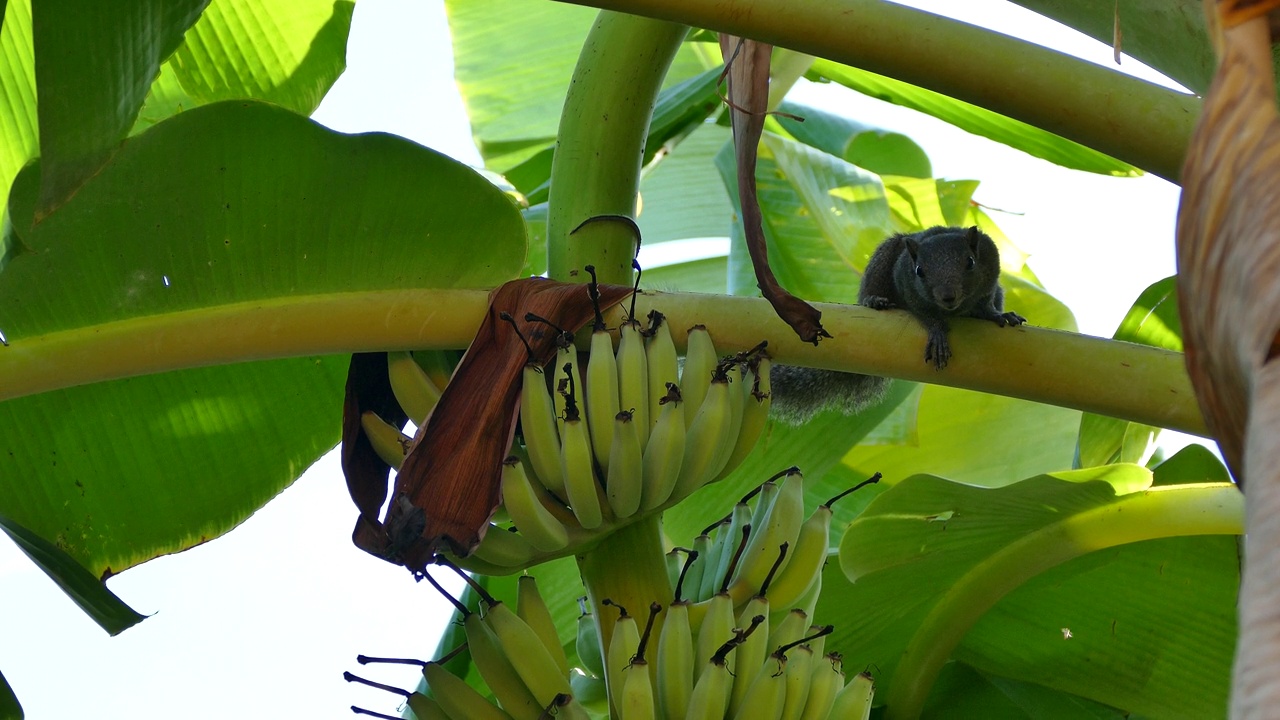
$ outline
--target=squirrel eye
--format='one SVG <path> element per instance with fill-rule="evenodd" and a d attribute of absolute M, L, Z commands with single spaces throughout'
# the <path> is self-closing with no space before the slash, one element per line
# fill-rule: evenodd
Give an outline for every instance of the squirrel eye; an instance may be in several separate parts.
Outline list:
<path fill-rule="evenodd" d="M 969 256 L 967 264 L 968 269 L 973 269 L 975 266 L 975 260 L 973 256 Z"/>
<path fill-rule="evenodd" d="M 924 274 L 923 267 L 920 265 L 915 265 L 915 273 L 918 277 L 923 278 Z"/>

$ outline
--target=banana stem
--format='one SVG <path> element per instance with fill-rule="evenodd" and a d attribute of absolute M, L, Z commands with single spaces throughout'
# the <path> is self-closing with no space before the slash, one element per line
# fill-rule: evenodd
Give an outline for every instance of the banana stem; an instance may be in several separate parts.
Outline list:
<path fill-rule="evenodd" d="M 749 4 L 709 0 L 568 0 L 575 3 L 664 19 L 750 38 L 878 73 L 963 100 L 1056 133 L 1177 183 L 1188 140 L 1202 105 L 1198 99 L 1021 40 L 883 0 L 757 0 Z"/>
<path fill-rule="evenodd" d="M 608 535 L 593 549 L 578 557 L 578 565 L 598 629 L 603 656 L 607 657 L 617 610 L 601 604 L 606 598 L 636 614 L 654 602 L 669 604 L 673 591 L 667 574 L 659 515 L 653 515 L 626 526 Z M 662 618 L 658 617 L 651 633 L 660 637 Z M 657 664 L 651 662 L 649 671 L 654 672 Z M 617 691 L 610 689 L 611 700 Z"/>
<path fill-rule="evenodd" d="M 892 679 L 887 698 L 886 720 L 918 718 L 935 677 L 969 629 L 1000 599 L 1039 573 L 1089 552 L 1144 540 L 1211 534 L 1238 535 L 1244 532 L 1244 496 L 1233 483 L 1157 487 L 1136 493 L 1096 509 L 1073 516 L 1025 536 L 986 560 L 951 587 L 927 616 L 908 645 Z"/>
<path fill-rule="evenodd" d="M 724 350 L 746 349 L 767 338 L 769 354 L 778 362 L 915 380 L 1033 400 L 1208 436 L 1180 354 L 1134 344 L 1033 327 L 1001 328 L 976 320 L 956 320 L 950 338 L 956 357 L 942 373 L 920 361 L 926 334 L 907 313 L 819 303 L 825 327 L 835 336 L 815 348 L 800 342 L 764 299 L 687 293 L 644 293 L 637 299 L 636 312 L 641 318 L 652 309 L 661 309 L 675 328 L 704 323 Z M 402 349 L 466 348 L 487 310 L 487 290 L 401 290 L 292 298 L 177 312 L 16 339 L 0 353 L 0 401 L 95 382 L 217 364 L 312 355 Z M 623 309 L 617 306 L 605 315 L 610 328 L 619 325 Z"/>
<path fill-rule="evenodd" d="M 550 277 L 566 281 L 585 281 L 584 266 L 595 265 L 601 282 L 628 285 L 632 283 L 632 263 L 639 241 L 633 225 L 620 220 L 605 220 L 583 225 L 589 219 L 604 216 L 634 218 L 644 146 L 652 113 L 664 76 L 688 29 L 681 25 L 605 11 L 601 12 L 585 42 L 564 105 L 552 169 L 548 213 L 548 257 Z"/>

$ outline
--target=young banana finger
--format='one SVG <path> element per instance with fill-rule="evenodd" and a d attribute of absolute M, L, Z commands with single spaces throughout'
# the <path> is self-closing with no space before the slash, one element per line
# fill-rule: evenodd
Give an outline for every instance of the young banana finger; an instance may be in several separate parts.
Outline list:
<path fill-rule="evenodd" d="M 829 717 L 836 718 L 848 718 L 852 720 L 867 720 L 870 716 L 874 693 L 874 681 L 870 673 L 864 672 L 856 676 L 842 689 L 836 694 Z"/>
<path fill-rule="evenodd" d="M 520 423 L 527 452 L 536 477 L 545 488 L 560 497 L 564 497 L 563 471 L 561 467 L 559 431 L 556 422 L 555 408 L 542 369 L 536 365 L 525 365 L 522 377 Z"/>
<path fill-rule="evenodd" d="M 526 538 L 514 531 L 490 525 L 480 543 L 472 552 L 472 556 L 485 563 L 502 568 L 512 568 L 507 572 L 514 572 L 528 566 L 539 553 Z"/>
<path fill-rule="evenodd" d="M 760 592 L 763 583 L 775 565 L 780 545 L 786 543 L 790 548 L 795 545 L 803 520 L 803 477 L 798 470 L 793 468 L 788 472 L 779 486 L 776 497 L 762 519 L 747 546 L 730 590 L 731 594 L 740 601 Z M 783 572 L 789 559 L 785 556 L 782 563 L 774 573 Z"/>
<path fill-rule="evenodd" d="M 661 313 L 655 310 L 649 313 L 650 326 L 645 332 L 648 338 L 646 345 L 646 363 L 648 367 L 648 388 L 649 420 L 651 428 L 658 422 L 662 399 L 668 395 L 668 387 L 679 383 L 679 364 L 677 352 L 670 332 L 669 325 Z"/>
<path fill-rule="evenodd" d="M 621 710 L 618 705 L 623 693 L 625 678 L 624 670 L 631 662 L 639 646 L 640 638 L 639 628 L 634 617 L 628 614 L 625 608 L 618 606 L 620 614 L 615 622 L 609 646 L 606 653 L 606 677 L 609 696 L 616 712 Z"/>
<path fill-rule="evenodd" d="M 513 456 L 504 461 L 501 476 L 501 487 L 503 505 L 523 537 L 537 550 L 545 552 L 555 552 L 567 546 L 569 541 L 568 530 L 541 502 L 526 473 L 522 462 Z"/>
<path fill-rule="evenodd" d="M 372 447 L 382 461 L 394 469 L 398 470 L 408 452 L 413 440 L 372 411 L 365 411 L 361 417 L 361 426 Z"/>
<path fill-rule="evenodd" d="M 758 356 L 743 378 L 743 403 L 742 418 L 733 449 L 730 453 L 725 465 L 714 480 L 719 480 L 737 468 L 755 447 L 766 426 L 771 405 L 769 374 L 771 362 L 767 356 Z"/>
<path fill-rule="evenodd" d="M 722 371 L 717 370 L 705 393 L 701 406 L 688 428 L 684 455 L 672 497 L 684 498 L 700 488 L 716 475 L 726 462 L 733 445 L 732 428 L 732 408 L 729 398 L 729 387 L 727 378 Z M 685 407 L 687 422 L 689 418 L 689 408 L 693 401 L 689 399 Z"/>
<path fill-rule="evenodd" d="M 420 426 L 434 408 L 440 397 L 441 391 L 431 380 L 409 352 L 387 352 L 388 373 L 391 387 L 398 403 L 415 425 Z"/>
<path fill-rule="evenodd" d="M 643 482 L 641 508 L 647 512 L 662 506 L 670 497 L 679 478 L 686 445 L 686 432 L 680 392 L 676 385 L 670 383 L 656 416 L 657 420 L 644 451 L 642 466 Z"/>
<path fill-rule="evenodd" d="M 701 406 L 709 388 L 713 375 L 717 368 L 718 357 L 709 333 L 703 324 L 692 326 L 688 331 L 686 355 L 680 383 L 685 399 L 686 424 L 692 427 L 693 421 Z"/>
<path fill-rule="evenodd" d="M 567 675 L 562 673 L 558 664 L 538 633 L 504 603 L 493 602 L 483 620 L 497 637 L 501 646 L 517 672 L 541 707 L 549 705 L 559 693 L 571 693 Z"/>
<path fill-rule="evenodd" d="M 629 518 L 638 511 L 641 503 L 643 487 L 643 459 L 638 431 L 642 423 L 634 422 L 631 412 L 624 410 L 617 413 L 613 429 L 606 485 L 606 495 L 617 518 Z"/>
<path fill-rule="evenodd" d="M 683 718 L 693 690 L 694 659 L 692 634 L 689 622 L 687 601 L 678 600 L 670 605 L 660 634 L 657 659 L 657 693 L 658 705 L 665 718 Z"/>
<path fill-rule="evenodd" d="M 607 470 L 610 456 L 615 419 L 619 411 L 619 385 L 618 372 L 611 334 L 601 325 L 592 332 L 589 361 L 586 367 L 585 392 L 586 416 L 594 454 L 602 470 Z"/>
<path fill-rule="evenodd" d="M 780 720 L 800 720 L 807 698 L 812 677 L 814 652 L 809 646 L 801 645 L 789 651 L 785 671 L 785 697 Z"/>
<path fill-rule="evenodd" d="M 540 638 L 555 662 L 557 667 L 564 676 L 568 677 L 570 670 L 568 660 L 561 642 L 551 613 L 538 589 L 536 579 L 529 575 L 523 575 L 518 578 L 518 588 L 516 614 L 530 626 Z"/>
<path fill-rule="evenodd" d="M 511 715 L 493 704 L 464 681 L 451 673 L 440 664 L 432 662 L 427 664 L 423 669 L 426 682 L 437 704 L 451 720 L 513 720 Z"/>
<path fill-rule="evenodd" d="M 833 652 L 819 658 L 815 657 L 814 667 L 801 720 L 826 720 L 830 716 L 835 697 L 845 686 L 845 679 L 841 663 L 841 655 Z"/>
<path fill-rule="evenodd" d="M 620 340 L 616 358 L 618 374 L 619 410 L 631 410 L 642 450 L 646 446 L 651 428 L 649 417 L 649 376 L 643 337 L 641 336 L 639 322 L 634 320 L 623 321 L 620 331 Z"/>
<path fill-rule="evenodd" d="M 496 636 L 477 613 L 467 613 L 463 623 L 467 638 L 467 644 L 473 663 L 502 708 L 516 720 L 537 720 L 543 709 L 527 687 L 502 649 Z"/>

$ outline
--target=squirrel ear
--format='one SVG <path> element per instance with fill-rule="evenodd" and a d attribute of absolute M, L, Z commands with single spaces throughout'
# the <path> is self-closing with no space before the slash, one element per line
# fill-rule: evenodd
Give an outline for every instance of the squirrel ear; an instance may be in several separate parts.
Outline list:
<path fill-rule="evenodd" d="M 914 264 L 918 262 L 919 244 L 917 240 L 909 237 L 904 237 L 903 239 L 907 251 Z"/>
<path fill-rule="evenodd" d="M 979 247 L 979 241 L 983 234 L 981 230 L 976 225 L 968 227 L 966 234 L 966 239 L 972 253 L 977 254 Z"/>

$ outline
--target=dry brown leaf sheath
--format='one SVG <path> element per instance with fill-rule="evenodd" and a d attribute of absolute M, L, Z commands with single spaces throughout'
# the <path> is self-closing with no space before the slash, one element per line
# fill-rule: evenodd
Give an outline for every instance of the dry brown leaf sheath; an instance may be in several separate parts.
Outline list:
<path fill-rule="evenodd" d="M 769 63 L 773 46 L 721 33 L 719 38 L 728 80 L 728 102 L 730 107 L 737 164 L 737 182 L 745 239 L 762 294 L 772 305 L 780 318 L 789 324 L 801 339 L 816 345 L 821 337 L 830 337 L 820 323 L 821 312 L 790 293 L 779 284 L 769 265 L 755 178 L 758 148 L 768 107 Z"/>
<path fill-rule="evenodd" d="M 578 330 L 594 315 L 586 286 L 533 278 L 509 282 L 491 293 L 489 312 L 402 465 L 380 535 L 375 536 L 357 526 L 356 544 L 368 551 L 420 571 L 438 550 L 447 549 L 460 556 L 468 555 L 478 543 L 500 501 L 500 469 L 510 447 L 518 415 L 519 381 L 530 354 L 510 324 L 499 317 L 504 312 L 512 315 L 532 347 L 536 361 L 545 366 L 555 355 L 555 333 L 547 325 L 525 322 L 525 313 L 534 313 L 567 330 Z M 601 285 L 601 309 L 617 304 L 631 292 L 628 287 Z"/>

